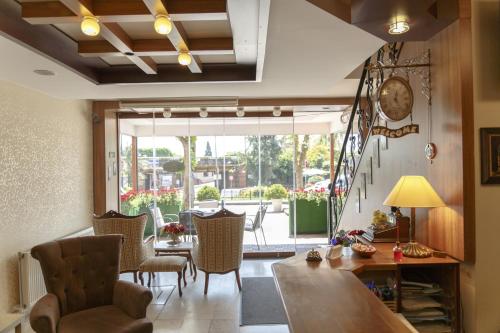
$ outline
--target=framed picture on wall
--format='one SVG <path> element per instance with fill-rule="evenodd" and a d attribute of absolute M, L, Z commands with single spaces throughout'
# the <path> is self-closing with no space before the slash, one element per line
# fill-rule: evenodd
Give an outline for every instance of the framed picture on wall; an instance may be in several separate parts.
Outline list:
<path fill-rule="evenodd" d="M 480 128 L 481 150 L 481 184 L 500 184 L 500 128 Z"/>

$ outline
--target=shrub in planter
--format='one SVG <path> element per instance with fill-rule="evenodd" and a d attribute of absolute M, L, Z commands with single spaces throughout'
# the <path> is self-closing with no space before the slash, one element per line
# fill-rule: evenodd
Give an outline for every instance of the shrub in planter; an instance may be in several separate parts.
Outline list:
<path fill-rule="evenodd" d="M 327 232 L 327 194 L 323 189 L 318 191 L 299 191 L 295 192 L 295 200 L 290 200 L 289 230 L 292 236 L 294 233 L 294 213 L 296 212 L 297 215 L 296 220 L 297 234 L 323 234 Z M 295 208 L 295 203 L 297 207 Z"/>
<path fill-rule="evenodd" d="M 280 184 L 274 184 L 269 187 L 266 190 L 264 194 L 266 200 L 279 199 L 283 199 L 287 198 L 287 192 L 284 186 Z"/>
<path fill-rule="evenodd" d="M 219 191 L 216 187 L 204 185 L 198 192 L 197 195 L 197 200 L 200 201 L 213 200 L 217 200 L 217 202 L 220 198 L 220 193 Z"/>

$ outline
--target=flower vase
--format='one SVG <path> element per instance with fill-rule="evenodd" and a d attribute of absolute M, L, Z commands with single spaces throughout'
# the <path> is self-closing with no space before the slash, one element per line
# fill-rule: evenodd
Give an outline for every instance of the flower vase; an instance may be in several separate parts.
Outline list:
<path fill-rule="evenodd" d="M 352 254 L 352 250 L 350 246 L 350 245 L 345 246 L 345 244 L 342 248 L 342 252 L 343 256 L 351 256 Z"/>
<path fill-rule="evenodd" d="M 170 246 L 178 246 L 182 241 L 179 234 L 170 234 L 170 240 L 167 241 L 167 244 Z"/>

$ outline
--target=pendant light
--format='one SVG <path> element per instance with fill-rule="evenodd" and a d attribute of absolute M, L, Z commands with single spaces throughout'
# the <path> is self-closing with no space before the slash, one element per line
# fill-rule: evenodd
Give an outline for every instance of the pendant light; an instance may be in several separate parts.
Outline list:
<path fill-rule="evenodd" d="M 167 15 L 159 14 L 155 16 L 154 28 L 155 30 L 158 34 L 165 35 L 169 34 L 172 30 L 172 23 L 170 19 Z"/>
<path fill-rule="evenodd" d="M 85 16 L 82 21 L 81 24 L 81 30 L 85 35 L 92 36 L 96 36 L 98 35 L 100 31 L 100 27 L 99 22 L 97 18 L 93 16 Z"/>
<path fill-rule="evenodd" d="M 276 117 L 280 117 L 281 115 L 281 110 L 279 106 L 275 106 L 273 109 L 273 116 Z"/>
<path fill-rule="evenodd" d="M 237 107 L 236 116 L 239 117 L 244 117 L 245 114 L 244 107 Z"/>
<path fill-rule="evenodd" d="M 180 53 L 179 51 L 178 60 L 179 64 L 184 65 L 182 66 L 187 66 L 191 64 L 192 60 L 190 53 L 185 51 L 181 51 Z"/>
<path fill-rule="evenodd" d="M 208 112 L 206 107 L 201 107 L 200 109 L 199 116 L 202 118 L 207 118 L 208 116 Z"/>

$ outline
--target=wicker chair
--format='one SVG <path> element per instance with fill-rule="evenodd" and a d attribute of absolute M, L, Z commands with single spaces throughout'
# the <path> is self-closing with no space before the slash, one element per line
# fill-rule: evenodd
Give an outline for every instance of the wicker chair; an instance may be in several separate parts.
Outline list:
<path fill-rule="evenodd" d="M 243 255 L 243 238 L 245 222 L 245 213 L 241 214 L 236 214 L 224 209 L 214 214 L 207 216 L 201 216 L 194 214 L 192 218 L 198 236 L 193 238 L 193 259 L 196 267 L 205 273 L 205 285 L 204 294 L 207 294 L 210 274 L 225 274 L 234 271 L 239 289 L 241 292 L 241 283 L 239 273 Z"/>
<path fill-rule="evenodd" d="M 150 236 L 144 240 L 143 237 L 148 215 L 144 214 L 137 216 L 129 216 L 123 215 L 114 211 L 110 211 L 101 216 L 94 216 L 93 225 L 95 235 L 119 234 L 124 235 L 124 241 L 121 253 L 120 273 L 133 273 L 134 280 L 137 284 L 137 274 L 140 266 L 146 259 L 154 256 L 154 236 Z"/>

